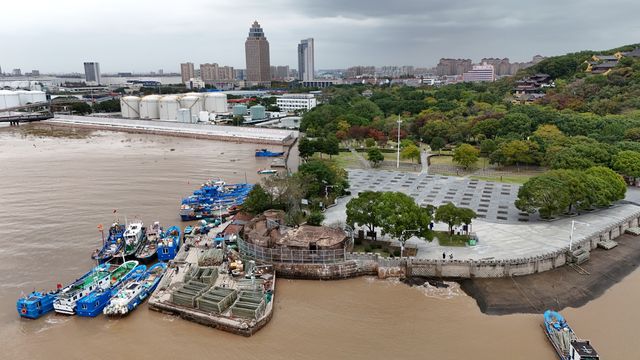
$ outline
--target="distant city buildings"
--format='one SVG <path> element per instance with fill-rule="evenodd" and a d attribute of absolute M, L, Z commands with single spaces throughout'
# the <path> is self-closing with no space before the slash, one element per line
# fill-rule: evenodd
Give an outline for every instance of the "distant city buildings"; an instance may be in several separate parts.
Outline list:
<path fill-rule="evenodd" d="M 97 62 L 84 62 L 85 81 L 89 84 L 94 84 L 98 85 L 101 83 L 101 79 L 99 63 Z"/>
<path fill-rule="evenodd" d="M 376 72 L 376 70 L 374 66 L 355 66 L 348 68 L 345 72 L 345 76 L 346 78 L 369 77 L 374 77 Z"/>
<path fill-rule="evenodd" d="M 209 62 L 204 64 L 200 64 L 200 77 L 205 83 L 209 82 L 220 81 L 231 81 L 235 80 L 235 72 L 233 67 L 227 66 L 220 66 L 216 63 L 210 64 Z"/>
<path fill-rule="evenodd" d="M 495 73 L 494 66 L 490 64 L 484 63 L 480 65 L 473 65 L 471 70 L 464 72 L 462 78 L 464 82 L 491 82 L 495 81 Z"/>
<path fill-rule="evenodd" d="M 466 72 L 472 69 L 472 63 L 471 59 L 461 59 L 441 58 L 439 62 L 436 67 L 436 75 L 440 76 L 455 75 L 461 75 Z"/>
<path fill-rule="evenodd" d="M 181 74 L 182 83 L 184 84 L 188 84 L 190 80 L 196 76 L 194 68 L 194 64 L 190 62 L 186 62 L 188 63 L 182 63 L 180 64 Z"/>
<path fill-rule="evenodd" d="M 250 29 L 249 34 L 245 42 L 246 68 L 246 80 L 255 85 L 270 85 L 271 78 L 270 71 L 270 64 L 269 43 L 264 34 L 263 30 L 258 22 L 255 20 Z"/>
<path fill-rule="evenodd" d="M 20 68 L 17 68 L 12 70 L 12 75 L 15 76 L 20 76 L 22 75 L 21 70 Z"/>
<path fill-rule="evenodd" d="M 271 75 L 271 79 L 277 81 L 284 81 L 290 77 L 290 67 L 288 66 L 271 66 L 270 69 Z"/>
<path fill-rule="evenodd" d="M 315 76 L 314 55 L 314 38 L 309 38 L 307 39 L 303 39 L 298 46 L 298 79 L 301 81 L 310 81 L 314 80 Z"/>
<path fill-rule="evenodd" d="M 412 66 L 382 66 L 376 72 L 377 77 L 399 78 L 408 77 L 413 77 L 415 74 L 415 68 Z"/>

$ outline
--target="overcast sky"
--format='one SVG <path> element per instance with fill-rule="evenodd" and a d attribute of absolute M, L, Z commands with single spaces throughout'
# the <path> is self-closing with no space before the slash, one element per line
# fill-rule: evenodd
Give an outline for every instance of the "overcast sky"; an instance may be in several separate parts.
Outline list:
<path fill-rule="evenodd" d="M 83 61 L 99 61 L 103 72 L 146 71 L 179 71 L 179 62 L 190 61 L 194 63 L 215 62 L 240 68 L 245 68 L 244 42 L 253 19 L 260 22 L 270 43 L 271 64 L 297 67 L 296 48 L 300 38 L 315 37 L 316 69 L 341 68 L 356 65 L 399 65 L 434 66 L 441 57 L 470 58 L 476 63 L 483 57 L 508 57 L 513 61 L 528 61 L 534 54 L 553 55 L 587 49 L 601 50 L 640 41 L 640 1 L 545 0 L 529 1 L 507 0 L 198 0 L 110 0 L 106 1 L 68 0 L 11 0 L 0 2 L 0 65 L 5 72 L 21 67 L 23 72 L 38 69 L 45 72 L 83 72 Z"/>

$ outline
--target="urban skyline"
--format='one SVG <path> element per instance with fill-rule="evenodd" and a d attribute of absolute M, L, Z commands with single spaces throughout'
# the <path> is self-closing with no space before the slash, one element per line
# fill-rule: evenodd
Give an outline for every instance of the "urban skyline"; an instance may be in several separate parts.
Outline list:
<path fill-rule="evenodd" d="M 619 12 L 615 3 L 593 12 L 587 2 L 568 1 L 549 4 L 518 4 L 506 1 L 468 1 L 451 4 L 438 1 L 403 1 L 402 6 L 379 1 L 342 3 L 334 1 L 323 3 L 283 1 L 275 5 L 249 0 L 243 7 L 251 11 L 237 12 L 232 3 L 221 0 L 214 4 L 193 0 L 184 0 L 177 11 L 159 11 L 149 18 L 147 11 L 151 8 L 165 8 L 163 2 L 137 1 L 132 3 L 116 0 L 108 9 L 84 7 L 72 2 L 67 6 L 36 0 L 4 3 L 3 12 L 14 14 L 29 12 L 29 16 L 11 16 L 0 24 L 0 43 L 6 48 L 19 48 L 23 50 L 4 53 L 0 63 L 3 69 L 40 69 L 44 72 L 82 72 L 82 61 L 88 58 L 100 63 L 104 73 L 124 71 L 141 72 L 160 68 L 177 72 L 177 65 L 187 59 L 195 63 L 216 62 L 237 68 L 244 68 L 243 42 L 246 35 L 246 26 L 256 19 L 268 30 L 272 63 L 297 68 L 297 58 L 294 46 L 301 38 L 312 37 L 317 41 L 316 69 L 344 68 L 358 64 L 434 66 L 440 58 L 459 58 L 508 57 L 514 61 L 526 61 L 536 54 L 549 56 L 587 49 L 605 49 L 637 41 L 640 34 L 633 17 L 640 4 L 618 2 L 627 10 Z M 111 18 L 113 26 L 107 31 L 93 25 Z M 74 39 L 74 41 L 45 41 L 49 37 Z M 39 43 L 38 47 L 22 47 L 26 43 Z M 79 34 L 73 31 L 78 25 L 85 29 Z M 608 23 L 607 27 L 591 26 L 595 23 Z"/>

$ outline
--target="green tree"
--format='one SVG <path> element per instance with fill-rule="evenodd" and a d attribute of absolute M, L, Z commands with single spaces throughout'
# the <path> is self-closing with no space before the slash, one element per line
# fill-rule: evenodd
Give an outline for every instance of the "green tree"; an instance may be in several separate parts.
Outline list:
<path fill-rule="evenodd" d="M 419 159 L 420 155 L 420 150 L 417 146 L 413 144 L 408 144 L 405 148 L 401 150 L 401 157 L 405 159 L 408 158 L 413 162 L 414 159 Z"/>
<path fill-rule="evenodd" d="M 520 113 L 508 113 L 500 122 L 500 127 L 498 130 L 498 135 L 505 136 L 511 136 L 520 139 L 524 139 L 531 134 L 531 120 L 526 114 Z"/>
<path fill-rule="evenodd" d="M 373 167 L 377 167 L 384 161 L 384 157 L 381 151 L 377 148 L 371 148 L 367 150 L 367 158 L 370 163 L 371 161 L 371 163 Z"/>
<path fill-rule="evenodd" d="M 428 227 L 431 219 L 428 210 L 417 205 L 412 198 L 403 193 L 397 192 L 385 192 L 380 195 L 381 206 L 380 204 L 381 226 L 383 234 L 388 234 L 397 239 L 401 242 L 403 246 L 406 241 L 413 236 L 421 237 L 430 240 L 431 238 L 431 233 Z"/>
<path fill-rule="evenodd" d="M 624 134 L 624 138 L 628 140 L 640 142 L 640 127 L 636 127 L 634 128 L 630 128 L 626 130 Z"/>
<path fill-rule="evenodd" d="M 460 144 L 454 151 L 453 157 L 453 161 L 465 169 L 469 169 L 477 162 L 480 151 L 471 145 L 467 144 Z"/>
<path fill-rule="evenodd" d="M 585 170 L 595 165 L 595 163 L 589 159 L 585 158 L 578 153 L 574 148 L 564 148 L 558 151 L 551 151 L 547 160 L 549 166 L 553 169 L 580 169 Z"/>
<path fill-rule="evenodd" d="M 307 224 L 309 225 L 316 226 L 320 226 L 324 220 L 325 216 L 321 211 L 315 210 L 311 212 L 307 218 Z"/>
<path fill-rule="evenodd" d="M 430 143 L 430 148 L 435 151 L 440 151 L 446 144 L 445 140 L 441 137 L 433 137 Z"/>
<path fill-rule="evenodd" d="M 333 136 L 331 136 L 327 138 L 322 142 L 322 152 L 329 155 L 331 159 L 333 154 L 334 155 L 338 155 L 339 153 L 339 142 L 337 138 Z"/>
<path fill-rule="evenodd" d="M 600 166 L 596 166 L 588 169 L 585 173 L 588 175 L 597 177 L 607 184 L 606 192 L 605 190 L 604 193 L 608 202 L 607 206 L 618 200 L 624 199 L 626 193 L 627 187 L 625 182 L 623 178 L 612 170 L 608 168 Z"/>
<path fill-rule="evenodd" d="M 120 112 L 121 110 L 120 101 L 116 99 L 111 99 L 104 101 L 95 103 L 92 107 L 94 112 L 104 112 L 108 113 L 113 112 Z"/>
<path fill-rule="evenodd" d="M 381 192 L 363 191 L 349 201 L 346 206 L 347 223 L 354 227 L 355 225 L 367 227 L 369 232 L 375 232 L 376 228 L 381 225 L 383 215 L 382 211 Z"/>
<path fill-rule="evenodd" d="M 447 203 L 438 207 L 435 212 L 435 221 L 446 223 L 448 226 L 449 234 L 453 234 L 453 227 L 457 225 L 467 224 L 467 225 L 471 224 L 472 219 L 476 217 L 475 211 L 467 208 L 461 208 L 457 207 L 452 203 Z"/>
<path fill-rule="evenodd" d="M 307 159 L 311 157 L 316 152 L 316 148 L 315 141 L 312 140 L 308 138 L 305 137 L 300 140 L 298 147 L 300 157 L 306 160 Z"/>
<path fill-rule="evenodd" d="M 619 173 L 625 176 L 636 178 L 640 177 L 640 152 L 630 151 L 621 151 L 615 156 L 612 168 Z"/>
<path fill-rule="evenodd" d="M 530 213 L 538 212 L 542 218 L 548 219 L 563 212 L 570 205 L 570 189 L 566 188 L 564 182 L 556 177 L 545 174 L 529 179 L 518 191 L 518 198 L 515 203 L 516 207 L 520 210 Z"/>
<path fill-rule="evenodd" d="M 481 142 L 480 147 L 480 153 L 485 156 L 489 156 L 489 155 L 497 150 L 498 146 L 496 142 L 494 140 L 490 139 L 486 139 Z"/>
<path fill-rule="evenodd" d="M 371 138 L 366 138 L 365 141 L 365 145 L 368 149 L 369 148 L 376 146 L 376 142 L 375 139 Z"/>
<path fill-rule="evenodd" d="M 273 200 L 270 194 L 266 192 L 260 184 L 256 184 L 249 193 L 243 204 L 243 210 L 255 215 L 259 214 L 273 207 Z"/>
<path fill-rule="evenodd" d="M 92 110 L 91 106 L 84 102 L 75 102 L 71 104 L 71 109 L 72 113 L 80 115 L 91 114 Z"/>

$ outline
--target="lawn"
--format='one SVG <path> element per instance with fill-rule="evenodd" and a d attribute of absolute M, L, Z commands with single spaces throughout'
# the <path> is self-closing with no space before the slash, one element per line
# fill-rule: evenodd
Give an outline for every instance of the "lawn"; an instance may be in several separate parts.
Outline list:
<path fill-rule="evenodd" d="M 362 168 L 361 164 L 359 161 L 358 157 L 354 154 L 350 152 L 341 152 L 337 155 L 334 155 L 330 158 L 335 161 L 337 165 L 343 168 Z M 320 159 L 320 153 L 316 153 L 311 157 L 315 159 Z M 329 156 L 325 154 L 322 154 L 322 159 L 329 159 Z M 366 158 L 366 153 L 362 155 Z"/>
<path fill-rule="evenodd" d="M 479 180 L 490 181 L 509 183 L 519 184 L 523 184 L 530 178 L 536 175 L 532 174 L 524 174 L 520 175 L 512 174 L 507 175 L 503 175 L 483 176 L 470 176 L 470 178 Z"/>
<path fill-rule="evenodd" d="M 453 156 L 431 156 L 430 159 L 430 165 L 441 165 L 458 166 L 453 160 Z M 480 157 L 474 165 L 474 169 L 482 169 L 484 165 L 485 167 L 489 165 L 488 159 Z"/>
<path fill-rule="evenodd" d="M 434 237 L 437 238 L 438 242 L 440 246 L 445 246 L 462 247 L 466 246 L 467 242 L 470 238 L 468 235 L 455 235 L 457 234 L 451 235 L 447 233 L 449 232 L 443 231 L 435 231 Z"/>

